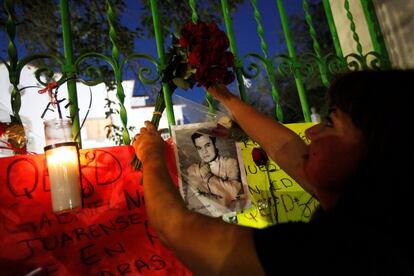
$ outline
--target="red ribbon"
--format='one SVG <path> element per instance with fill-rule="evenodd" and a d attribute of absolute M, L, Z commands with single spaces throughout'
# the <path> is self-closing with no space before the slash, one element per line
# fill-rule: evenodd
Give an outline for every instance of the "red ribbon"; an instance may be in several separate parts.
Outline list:
<path fill-rule="evenodd" d="M 4 133 L 5 135 L 6 130 L 8 126 L 8 124 L 6 123 L 0 122 L 0 138 Z"/>
<path fill-rule="evenodd" d="M 48 83 L 45 88 L 39 90 L 38 92 L 39 94 L 43 94 L 43 93 L 47 92 L 51 93 L 53 89 L 55 89 L 58 85 L 59 84 L 55 81 L 51 81 L 53 82 Z"/>
<path fill-rule="evenodd" d="M 45 94 L 43 93 L 48 92 L 49 96 L 50 96 L 52 105 L 55 106 L 57 102 L 57 101 L 53 93 L 53 89 L 57 88 L 58 86 L 58 82 L 54 81 L 53 81 L 49 83 L 48 83 L 45 88 L 39 90 L 38 93 L 41 94 Z"/>
<path fill-rule="evenodd" d="M 24 148 L 22 149 L 14 147 L 13 145 L 8 142 L 0 140 L 0 143 L 2 143 L 6 146 L 0 146 L 0 149 L 6 149 L 11 150 L 17 153 L 22 154 L 36 154 L 35 152 L 31 152 Z"/>

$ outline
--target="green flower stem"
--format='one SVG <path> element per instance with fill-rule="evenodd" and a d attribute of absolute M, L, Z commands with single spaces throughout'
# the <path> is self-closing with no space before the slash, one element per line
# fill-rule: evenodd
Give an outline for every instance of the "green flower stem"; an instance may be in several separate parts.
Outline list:
<path fill-rule="evenodd" d="M 161 24 L 159 16 L 157 1 L 155 0 L 150 0 L 151 11 L 153 16 L 153 22 L 157 51 L 159 59 L 159 66 L 160 66 L 159 70 L 164 70 L 166 65 L 167 65 L 166 60 L 164 49 L 164 44 Z M 163 83 L 162 86 L 164 89 L 164 99 L 166 103 L 167 108 L 166 113 L 167 111 L 167 117 L 169 126 L 175 125 L 175 121 L 172 103 L 171 97 L 173 90 L 169 91 L 169 86 L 165 83 Z"/>
<path fill-rule="evenodd" d="M 155 104 L 154 111 L 151 121 L 151 122 L 155 127 L 157 130 L 161 119 L 163 111 L 165 110 L 166 106 L 164 98 L 163 89 L 163 87 L 161 87 L 158 93 Z M 140 170 L 142 166 L 141 162 L 135 154 L 133 161 L 132 159 L 132 162 L 133 170 Z M 169 86 L 171 90 L 171 94 L 175 91 L 176 87 L 174 84 L 169 84 Z"/>
<path fill-rule="evenodd" d="M 9 65 L 5 62 L 4 62 L 9 72 L 9 80 L 13 87 L 11 93 L 11 104 L 13 115 L 12 121 L 16 122 L 21 123 L 21 119 L 19 113 L 21 106 L 21 96 L 18 87 L 20 76 L 20 70 L 18 70 L 18 55 L 17 48 L 15 43 L 16 27 L 14 20 L 15 13 L 14 8 L 14 1 L 6 0 L 4 3 L 4 8 L 7 14 L 7 20 L 5 25 L 6 29 L 6 33 L 9 40 L 8 46 L 7 50 L 10 64 Z"/>

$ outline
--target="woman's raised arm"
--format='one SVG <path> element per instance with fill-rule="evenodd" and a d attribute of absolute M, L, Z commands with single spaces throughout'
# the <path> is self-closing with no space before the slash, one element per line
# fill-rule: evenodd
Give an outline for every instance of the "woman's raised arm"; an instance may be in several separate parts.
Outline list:
<path fill-rule="evenodd" d="M 267 116 L 259 112 L 249 105 L 242 101 L 237 97 L 229 92 L 226 86 L 222 85 L 217 85 L 208 88 L 207 91 L 214 97 L 225 105 L 232 114 L 234 118 L 241 127 L 251 139 L 258 143 L 277 164 L 303 187 L 308 193 L 313 193 L 311 186 L 309 185 L 304 173 L 304 162 L 308 152 L 308 147 L 298 135 L 283 125 L 279 123 L 274 119 Z"/>

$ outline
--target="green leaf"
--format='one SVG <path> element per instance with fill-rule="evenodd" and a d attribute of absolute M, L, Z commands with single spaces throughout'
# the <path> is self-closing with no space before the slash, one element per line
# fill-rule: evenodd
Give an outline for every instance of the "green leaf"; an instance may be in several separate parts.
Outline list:
<path fill-rule="evenodd" d="M 190 88 L 190 84 L 182 78 L 173 78 L 172 80 L 174 84 L 178 87 L 183 88 L 181 89 L 188 90 L 186 89 Z"/>
<path fill-rule="evenodd" d="M 187 79 L 194 75 L 195 75 L 195 74 L 197 70 L 196 68 L 192 68 L 191 65 L 188 64 L 188 68 L 189 66 L 187 73 L 187 75 L 183 78 Z"/>

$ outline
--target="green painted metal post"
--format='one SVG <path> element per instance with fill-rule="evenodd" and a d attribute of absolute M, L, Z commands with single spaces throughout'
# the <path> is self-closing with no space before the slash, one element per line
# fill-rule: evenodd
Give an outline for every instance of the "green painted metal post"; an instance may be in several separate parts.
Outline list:
<path fill-rule="evenodd" d="M 275 111 L 277 119 L 281 122 L 283 122 L 283 112 L 280 104 L 279 97 L 279 93 L 276 86 L 276 79 L 275 74 L 274 65 L 272 61 L 269 56 L 266 42 L 264 38 L 264 31 L 262 25 L 260 13 L 257 4 L 257 0 L 250 0 L 254 10 L 254 15 L 257 25 L 257 30 L 261 43 L 261 48 L 264 55 L 265 61 L 265 68 L 271 85 L 272 95 L 274 101 L 276 106 Z"/>
<path fill-rule="evenodd" d="M 387 49 L 386 48 L 384 40 L 375 10 L 374 3 L 373 5 L 372 0 L 361 0 L 361 2 L 369 30 L 372 42 L 374 47 L 374 51 L 380 54 L 382 59 L 382 63 L 381 64 L 383 68 L 391 68 L 391 65 Z"/>
<path fill-rule="evenodd" d="M 344 5 L 344 7 L 346 11 L 347 18 L 349 19 L 350 23 L 350 29 L 352 33 L 352 36 L 356 44 L 357 44 L 356 49 L 358 53 L 361 57 L 363 56 L 363 52 L 362 45 L 360 42 L 358 33 L 356 31 L 356 27 L 355 23 L 353 19 L 353 16 L 350 9 L 350 5 L 348 0 L 345 0 Z"/>
<path fill-rule="evenodd" d="M 322 82 L 326 87 L 329 85 L 329 81 L 327 75 L 326 68 L 323 66 L 322 59 L 321 51 L 319 43 L 316 37 L 316 32 L 313 23 L 311 14 L 307 0 L 303 0 L 303 7 L 305 14 L 305 18 L 309 28 L 309 32 L 313 43 L 313 48 L 316 56 L 318 60 L 318 64 Z"/>
<path fill-rule="evenodd" d="M 191 9 L 192 13 L 192 21 L 194 24 L 198 21 L 198 17 L 197 12 L 195 0 L 189 0 L 189 5 Z"/>
<path fill-rule="evenodd" d="M 153 18 L 154 29 L 156 41 L 157 51 L 160 61 L 160 66 L 162 71 L 166 66 L 165 61 L 165 54 L 161 24 L 159 18 L 158 8 L 156 0 L 152 0 L 150 1 Z M 169 126 L 175 125 L 175 120 L 172 103 L 171 96 L 171 89 L 167 83 L 162 83 L 164 98 Z"/>
<path fill-rule="evenodd" d="M 6 29 L 6 33 L 9 39 L 8 47 L 8 51 L 9 65 L 5 64 L 8 68 L 9 72 L 9 80 L 12 85 L 11 98 L 11 106 L 13 114 L 13 121 L 21 123 L 19 113 L 21 106 L 21 96 L 18 87 L 20 75 L 20 70 L 18 70 L 18 56 L 17 49 L 15 43 L 16 26 L 13 19 L 14 17 L 14 0 L 5 0 L 4 5 L 7 14 Z"/>
<path fill-rule="evenodd" d="M 293 43 L 288 24 L 286 12 L 282 0 L 277 0 L 277 4 L 281 21 L 282 26 L 284 33 L 287 45 L 289 55 L 293 61 L 294 70 L 294 74 L 295 80 L 302 109 L 305 121 L 307 122 L 311 122 L 310 112 L 309 109 L 305 93 L 305 89 L 303 84 L 301 71 L 296 68 L 297 62 L 296 56 Z"/>
<path fill-rule="evenodd" d="M 245 101 L 247 100 L 246 95 L 246 91 L 244 85 L 242 73 L 242 64 L 238 57 L 238 52 L 235 40 L 234 33 L 231 21 L 229 8 L 228 7 L 228 1 L 226 0 L 221 0 L 221 2 L 222 10 L 226 27 L 230 45 L 231 52 L 233 53 L 235 60 L 235 71 L 239 89 L 240 93 L 240 96 L 241 100 Z"/>
<path fill-rule="evenodd" d="M 66 75 L 68 79 L 67 84 L 69 101 L 71 103 L 69 107 L 70 116 L 72 120 L 73 127 L 72 132 L 74 138 L 77 134 L 76 141 L 81 149 L 82 146 L 81 141 L 80 127 L 78 108 L 78 104 L 76 84 L 76 70 L 73 61 L 73 54 L 71 33 L 70 22 L 70 16 L 69 11 L 68 0 L 60 0 L 60 8 L 62 29 L 65 63 L 62 67 L 62 71 Z"/>
<path fill-rule="evenodd" d="M 116 18 L 112 8 L 111 1 L 107 0 L 107 16 L 109 27 L 109 36 L 112 46 L 112 57 L 114 68 L 113 68 L 115 76 L 116 88 L 117 88 L 116 95 L 119 102 L 120 110 L 120 117 L 123 127 L 122 131 L 123 143 L 127 145 L 130 144 L 130 137 L 127 124 L 128 121 L 126 109 L 124 103 L 125 97 L 124 90 L 122 84 L 122 68 L 120 65 L 120 54 L 117 45 L 118 36 L 115 27 Z"/>
<path fill-rule="evenodd" d="M 189 5 L 191 9 L 192 13 L 192 21 L 195 25 L 197 23 L 198 19 L 197 11 L 196 6 L 195 0 L 189 0 Z M 206 93 L 205 99 L 208 105 L 210 115 L 211 114 L 215 114 L 216 111 L 215 110 L 213 103 L 213 97 L 208 93 Z"/>
<path fill-rule="evenodd" d="M 332 13 L 331 7 L 329 1 L 330 0 L 322 0 L 328 24 L 331 34 L 336 52 L 337 56 L 341 58 L 344 57 L 340 43 L 338 34 L 336 28 Z"/>

